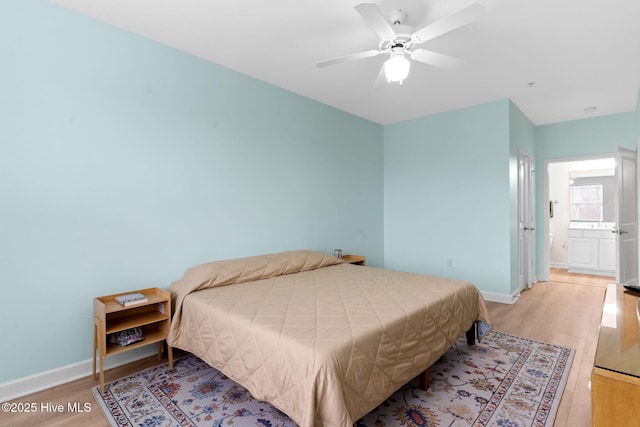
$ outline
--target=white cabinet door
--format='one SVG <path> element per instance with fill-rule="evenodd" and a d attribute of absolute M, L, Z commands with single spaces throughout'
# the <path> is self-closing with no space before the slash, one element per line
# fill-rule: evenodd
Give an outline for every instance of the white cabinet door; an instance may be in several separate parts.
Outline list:
<path fill-rule="evenodd" d="M 599 270 L 614 272 L 616 271 L 617 262 L 616 257 L 616 242 L 615 238 L 613 239 L 599 239 L 599 254 L 598 258 L 599 264 Z"/>
<path fill-rule="evenodd" d="M 572 239 L 570 238 L 568 242 L 569 243 L 568 258 L 568 263 L 570 270 L 573 268 L 598 270 L 598 239 L 590 238 L 582 238 Z"/>

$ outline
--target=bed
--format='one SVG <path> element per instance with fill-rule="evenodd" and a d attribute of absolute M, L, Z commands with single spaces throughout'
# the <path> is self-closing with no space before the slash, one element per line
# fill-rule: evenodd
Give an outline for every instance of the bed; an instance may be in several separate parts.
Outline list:
<path fill-rule="evenodd" d="M 428 369 L 461 335 L 470 330 L 476 322 L 490 324 L 486 307 L 479 291 L 471 284 L 451 279 L 352 265 L 333 256 L 313 251 L 291 251 L 281 253 L 207 263 L 188 269 L 182 278 L 170 286 L 175 309 L 168 341 L 169 345 L 191 352 L 249 390 L 255 398 L 270 402 L 302 427 L 347 427 L 376 407 L 403 385 Z"/>

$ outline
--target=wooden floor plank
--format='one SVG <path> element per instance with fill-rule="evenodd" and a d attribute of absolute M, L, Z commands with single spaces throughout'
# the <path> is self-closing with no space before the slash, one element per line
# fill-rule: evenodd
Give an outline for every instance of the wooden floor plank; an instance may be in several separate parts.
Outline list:
<path fill-rule="evenodd" d="M 495 330 L 519 336 L 573 348 L 577 351 L 556 419 L 555 426 L 591 427 L 591 406 L 589 384 L 591 369 L 593 365 L 606 284 L 611 282 L 613 278 L 585 277 L 560 271 L 561 276 L 551 276 L 559 282 L 543 282 L 535 284 L 530 290 L 524 291 L 515 304 L 487 303 L 494 325 Z M 17 399 L 13 402 L 28 403 L 35 402 L 38 408 L 43 404 L 64 405 L 64 413 L 49 413 L 38 410 L 33 414 L 0 413 L 0 426 L 23 426 L 27 427 L 43 425 L 58 427 L 83 427 L 88 426 L 109 427 L 90 390 L 97 383 L 89 376 L 72 382 Z M 104 381 L 108 382 L 158 364 L 158 359 L 154 356 L 106 372 Z M 91 412 L 71 413 L 66 410 L 68 403 L 91 404 Z"/>

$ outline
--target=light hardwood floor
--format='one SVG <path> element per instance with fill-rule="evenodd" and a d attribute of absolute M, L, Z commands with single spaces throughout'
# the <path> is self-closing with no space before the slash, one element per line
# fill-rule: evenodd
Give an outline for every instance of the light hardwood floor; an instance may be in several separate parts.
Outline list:
<path fill-rule="evenodd" d="M 607 284 L 611 283 L 615 283 L 615 277 L 595 275 L 578 274 L 574 273 L 569 273 L 567 269 L 552 267 L 550 270 L 550 280 L 556 282 L 580 284 L 606 287 Z"/>
<path fill-rule="evenodd" d="M 561 282 L 542 282 L 534 285 L 532 289 L 523 292 L 517 303 L 511 305 L 488 302 L 495 330 L 515 335 L 573 348 L 576 354 L 555 422 L 555 427 L 582 427 L 591 426 L 591 410 L 589 385 L 591 369 L 594 361 L 599 322 L 601 316 L 606 284 L 581 284 Z M 44 403 L 64 406 L 64 413 L 47 413 L 39 410 L 32 414 L 14 414 L 0 413 L 0 426 L 48 426 L 83 427 L 88 426 L 109 427 L 90 390 L 96 383 L 91 376 L 18 399 L 13 402 L 28 403 L 35 402 L 38 408 Z M 155 356 L 134 363 L 107 371 L 104 376 L 106 382 L 122 377 L 159 363 Z M 90 403 L 92 411 L 83 413 L 70 413 L 66 410 L 68 403 Z M 580 275 L 570 278 L 574 282 L 580 280 Z M 593 278 L 581 278 L 586 282 Z"/>

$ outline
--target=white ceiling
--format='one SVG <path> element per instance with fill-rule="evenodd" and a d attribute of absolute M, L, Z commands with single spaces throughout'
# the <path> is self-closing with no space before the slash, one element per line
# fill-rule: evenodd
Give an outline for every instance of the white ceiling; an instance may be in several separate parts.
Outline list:
<path fill-rule="evenodd" d="M 413 61 L 411 71 L 403 85 L 387 84 L 380 88 L 373 87 L 385 57 L 380 56 L 318 69 L 315 62 L 343 55 L 377 48 L 378 38 L 353 7 L 363 1 L 327 0 L 320 1 L 276 0 L 216 1 L 212 0 L 50 0 L 55 3 L 288 90 L 384 125 L 423 116 L 505 98 L 511 99 L 534 124 L 538 125 L 635 110 L 640 80 L 640 0 L 479 0 L 486 8 L 486 16 L 475 23 L 444 35 L 420 46 L 465 60 L 456 70 L 444 70 Z M 415 30 L 471 4 L 474 0 L 381 0 L 376 2 L 385 15 L 395 9 L 404 9 L 408 15 L 407 21 Z M 585 107 L 598 107 L 595 112 L 585 112 Z"/>

